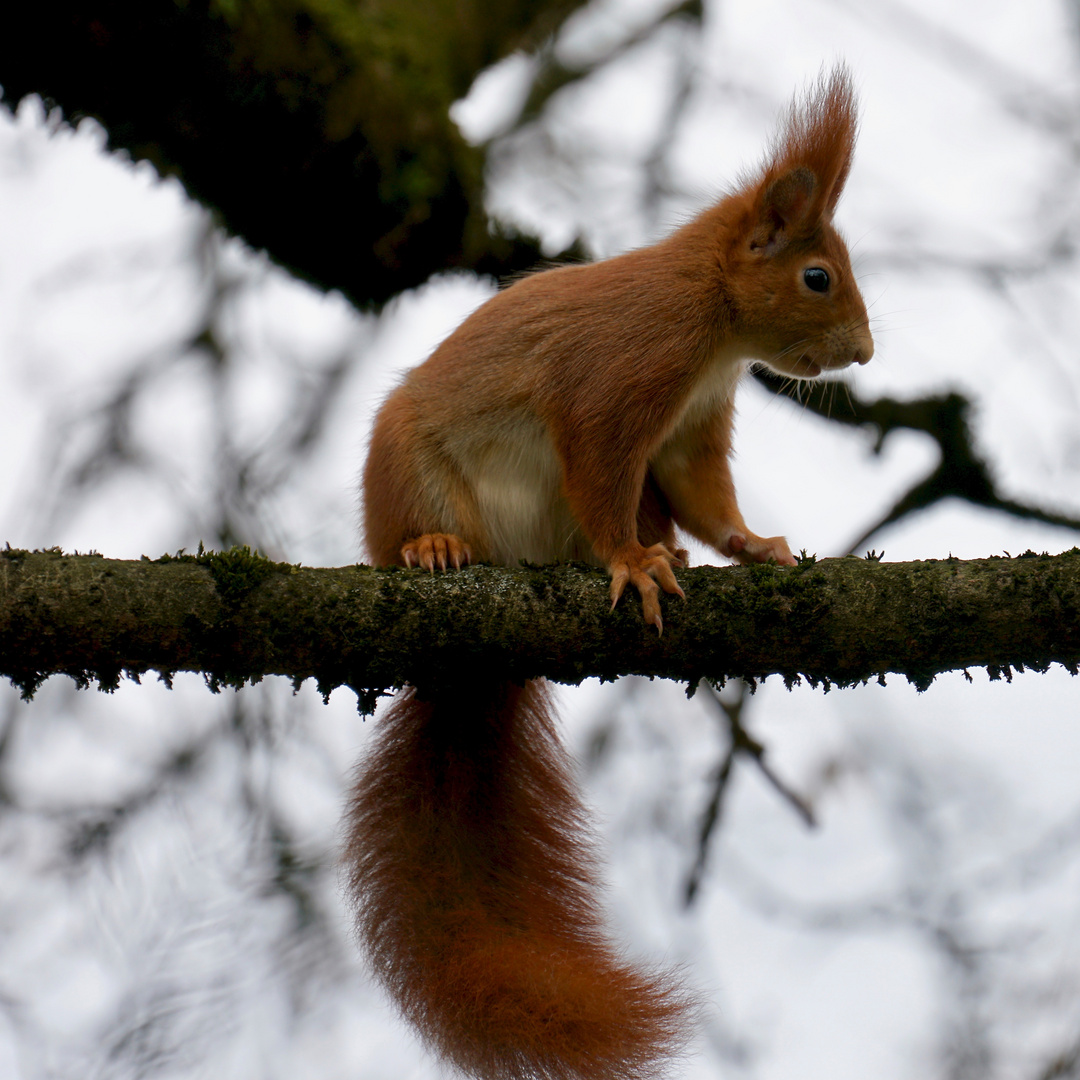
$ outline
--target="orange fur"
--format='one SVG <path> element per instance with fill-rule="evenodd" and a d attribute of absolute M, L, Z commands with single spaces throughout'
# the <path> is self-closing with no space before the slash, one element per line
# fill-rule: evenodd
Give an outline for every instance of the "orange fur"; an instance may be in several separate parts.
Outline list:
<path fill-rule="evenodd" d="M 756 360 L 797 378 L 868 361 L 874 351 L 865 308 L 832 217 L 850 166 L 856 130 L 855 103 L 847 73 L 840 67 L 795 105 L 760 172 L 663 242 L 601 262 L 553 269 L 519 280 L 475 311 L 388 399 L 377 418 L 364 477 L 365 539 L 372 562 L 443 569 L 464 562 L 587 560 L 610 569 L 614 604 L 629 583 L 639 592 L 645 619 L 662 630 L 660 592 L 682 595 L 673 572 L 686 558 L 676 547 L 676 525 L 737 561 L 795 562 L 783 537 L 760 537 L 745 527 L 728 466 L 735 385 L 748 363 Z M 448 1060 L 486 1080 L 629 1080 L 653 1076 L 683 1041 L 694 1009 L 670 979 L 627 966 L 606 941 L 594 899 L 594 870 L 580 832 L 580 807 L 548 715 L 542 683 L 519 688 L 473 680 L 423 696 L 406 688 L 384 719 L 378 748 L 358 774 L 347 857 L 362 939 L 384 984 L 427 1041 Z"/>
<path fill-rule="evenodd" d="M 681 1044 L 686 1000 L 666 977 L 644 974 L 623 963 L 606 940 L 595 900 L 595 873 L 568 761 L 552 725 L 545 685 L 533 681 L 524 687 L 467 685 L 445 690 L 436 701 L 421 701 L 408 689 L 391 706 L 352 803 L 348 857 L 360 928 L 376 970 L 408 1018 L 435 1049 L 461 1069 L 483 1078 L 611 1079 L 652 1076 L 655 1061 Z"/>

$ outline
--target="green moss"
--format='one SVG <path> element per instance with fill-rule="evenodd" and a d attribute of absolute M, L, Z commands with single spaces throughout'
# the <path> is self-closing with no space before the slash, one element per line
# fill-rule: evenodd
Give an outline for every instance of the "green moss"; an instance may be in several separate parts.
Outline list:
<path fill-rule="evenodd" d="M 252 551 L 247 545 L 231 548 L 223 552 L 205 552 L 201 547 L 195 561 L 209 568 L 220 596 L 225 603 L 231 606 L 237 603 L 247 594 L 272 575 L 281 572 L 290 573 L 295 569 L 291 565 L 276 563 L 256 551 Z"/>
<path fill-rule="evenodd" d="M 482 188 L 483 152 L 466 144 L 449 116 L 449 107 L 466 92 L 477 71 L 536 36 L 536 5 L 517 3 L 493 5 L 465 0 L 222 0 L 213 0 L 212 10 L 229 25 L 233 65 L 272 80 L 279 97 L 297 111 L 309 111 L 313 102 L 319 102 L 322 135 L 332 145 L 362 134 L 378 172 L 381 202 L 398 210 L 404 227 L 427 218 L 450 182 L 478 193 Z M 465 249 L 485 243 L 483 214 L 468 222 Z M 581 0 L 549 3 L 546 24 L 555 22 Z M 393 232 L 384 237 L 387 258 L 400 238 Z"/>
<path fill-rule="evenodd" d="M 207 551 L 201 541 L 197 553 L 193 555 L 187 554 L 183 548 L 174 555 L 166 554 L 153 561 L 160 564 L 172 562 L 186 562 L 206 567 L 211 572 L 219 595 L 224 603 L 231 607 L 275 573 L 291 574 L 300 569 L 298 565 L 275 562 L 247 545 L 235 546 L 222 552 Z"/>

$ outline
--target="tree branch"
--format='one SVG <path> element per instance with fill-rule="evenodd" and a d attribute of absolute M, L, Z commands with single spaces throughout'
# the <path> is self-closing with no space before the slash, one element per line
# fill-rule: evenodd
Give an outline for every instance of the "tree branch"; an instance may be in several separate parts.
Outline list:
<path fill-rule="evenodd" d="M 749 733 L 742 716 L 747 700 L 747 683 L 738 681 L 736 696 L 726 701 L 711 685 L 700 686 L 724 721 L 729 739 L 728 749 L 711 777 L 712 789 L 700 822 L 696 856 L 685 885 L 684 902 L 688 908 L 697 897 L 705 872 L 711 841 L 720 823 L 736 759 L 741 756 L 751 760 L 771 787 L 794 809 L 808 827 L 815 827 L 817 823 L 812 805 L 784 781 L 766 760 L 767 747 Z"/>
<path fill-rule="evenodd" d="M 844 686 L 898 671 L 922 689 L 940 672 L 985 665 L 993 678 L 1060 662 L 1075 674 L 1080 660 L 1080 548 L 1062 555 L 886 564 L 853 558 L 801 562 L 800 566 L 704 567 L 678 573 L 688 599 L 665 598 L 665 632 L 661 638 L 641 620 L 638 606 L 629 596 L 610 613 L 606 573 L 581 566 L 504 568 L 474 567 L 438 575 L 360 566 L 318 569 L 275 564 L 243 548 L 224 552 L 129 562 L 51 552 L 0 551 L 0 671 L 30 695 L 45 677 L 59 672 L 112 689 L 122 675 L 199 671 L 215 689 L 278 674 L 299 682 L 314 677 L 324 694 L 342 684 L 355 688 L 367 709 L 377 694 L 408 681 L 423 686 L 455 677 L 497 673 L 513 680 L 542 675 L 566 683 L 631 674 L 678 679 L 693 687 L 701 679 L 784 677 L 785 681 Z"/>
<path fill-rule="evenodd" d="M 338 288 L 357 304 L 378 303 L 444 269 L 462 267 L 496 275 L 517 273 L 542 257 L 536 242 L 492 233 L 483 205 L 483 151 L 465 144 L 447 112 L 480 70 L 517 49 L 539 44 L 584 0 L 368 0 L 364 5 L 343 0 L 59 0 L 51 4 L 19 3 L 7 10 L 0 40 L 0 85 L 9 106 L 35 92 L 73 121 L 92 116 L 104 126 L 110 148 L 150 162 L 164 176 L 176 176 L 225 226 L 299 276 L 326 288 Z"/>
<path fill-rule="evenodd" d="M 831 380 L 811 383 L 785 378 L 760 367 L 753 373 L 759 383 L 776 394 L 786 396 L 824 418 L 843 424 L 876 430 L 874 452 L 879 454 L 888 435 L 902 429 L 924 432 L 937 442 L 941 455 L 938 463 L 923 479 L 914 483 L 882 518 L 870 525 L 848 548 L 854 553 L 886 526 L 952 496 L 976 505 L 1026 519 L 1080 531 L 1080 518 L 1009 499 L 999 491 L 991 469 L 977 449 L 969 420 L 971 401 L 956 392 L 904 401 L 885 396 L 869 402 L 858 397 L 846 382 Z"/>

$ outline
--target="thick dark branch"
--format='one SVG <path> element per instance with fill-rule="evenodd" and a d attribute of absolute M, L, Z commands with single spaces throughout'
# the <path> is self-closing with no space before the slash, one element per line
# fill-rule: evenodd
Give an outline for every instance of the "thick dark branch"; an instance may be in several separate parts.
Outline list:
<path fill-rule="evenodd" d="M 517 49 L 541 42 L 581 0 L 367 0 L 58 0 L 9 5 L 0 37 L 0 85 L 11 106 L 32 92 L 61 107 L 68 119 L 92 116 L 104 126 L 110 147 L 151 162 L 163 175 L 175 175 L 233 231 L 293 272 L 325 288 L 338 288 L 357 303 L 380 302 L 446 268 L 463 267 L 502 276 L 526 268 L 541 256 L 536 243 L 491 234 L 483 206 L 483 153 L 464 144 L 447 111 L 481 69 Z"/>
<path fill-rule="evenodd" d="M 609 612 L 607 575 L 585 567 L 474 568 L 432 576 L 420 572 L 352 567 L 312 569 L 275 564 L 236 548 L 223 554 L 136 562 L 54 553 L 0 552 L 0 672 L 28 691 L 53 672 L 111 687 L 125 673 L 201 671 L 212 685 L 238 685 L 270 674 L 317 679 L 324 692 L 345 683 L 364 693 L 412 682 L 423 685 L 466 673 L 522 678 L 543 675 L 566 683 L 636 674 L 696 682 L 738 676 L 753 680 L 770 675 L 845 686 L 889 672 L 900 672 L 922 687 L 941 671 L 986 665 L 993 676 L 1059 662 L 1075 672 L 1080 656 L 1080 549 L 1061 555 L 887 564 L 849 557 L 788 567 L 700 568 L 679 572 L 688 599 L 665 598 L 663 637 L 645 624 L 631 596 Z"/>

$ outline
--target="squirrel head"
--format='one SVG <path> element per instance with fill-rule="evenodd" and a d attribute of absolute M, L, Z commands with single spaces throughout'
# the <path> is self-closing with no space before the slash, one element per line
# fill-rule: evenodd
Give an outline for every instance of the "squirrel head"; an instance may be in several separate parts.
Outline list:
<path fill-rule="evenodd" d="M 855 281 L 845 243 L 831 221 L 851 165 L 857 130 L 856 102 L 848 72 L 840 65 L 828 77 L 822 76 L 801 101 L 796 99 L 761 171 L 721 204 L 728 227 L 720 264 L 736 311 L 738 337 L 750 346 L 753 356 L 780 373 L 804 378 L 869 360 L 874 351 L 865 305 Z"/>

